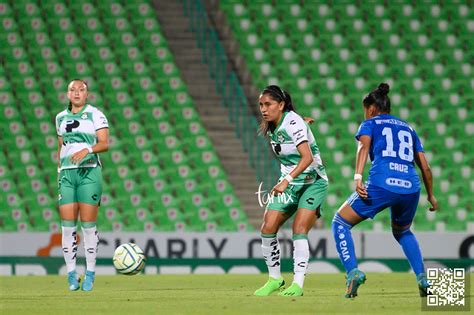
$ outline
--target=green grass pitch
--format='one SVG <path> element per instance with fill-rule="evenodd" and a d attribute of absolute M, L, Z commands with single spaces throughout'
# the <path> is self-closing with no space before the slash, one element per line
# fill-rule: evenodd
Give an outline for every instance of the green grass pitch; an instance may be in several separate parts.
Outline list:
<path fill-rule="evenodd" d="M 427 314 L 432 312 L 421 311 L 421 304 L 414 276 L 407 273 L 369 273 L 367 282 L 359 288 L 359 297 L 352 299 L 344 299 L 344 274 L 311 274 L 307 276 L 303 297 L 295 298 L 281 297 L 276 295 L 268 297 L 255 297 L 252 292 L 266 281 L 267 275 L 177 275 L 97 276 L 93 292 L 68 292 L 65 276 L 22 276 L 0 277 L 0 313 L 17 315 L 26 314 L 140 314 L 272 314 L 416 314 Z M 285 279 L 291 283 L 292 274 L 284 274 Z M 466 296 L 472 296 L 472 291 Z"/>

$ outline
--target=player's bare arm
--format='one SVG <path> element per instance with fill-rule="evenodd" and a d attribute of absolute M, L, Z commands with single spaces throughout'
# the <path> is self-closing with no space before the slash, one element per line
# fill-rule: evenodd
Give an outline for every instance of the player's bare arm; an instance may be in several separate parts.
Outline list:
<path fill-rule="evenodd" d="M 371 137 L 363 135 L 359 139 L 356 160 L 356 167 L 355 174 L 363 174 L 365 165 L 366 164 L 371 142 Z M 359 195 L 363 198 L 368 198 L 367 191 L 362 179 L 356 179 L 356 190 Z"/>
<path fill-rule="evenodd" d="M 86 148 L 83 149 L 79 151 L 72 155 L 71 160 L 73 162 L 77 164 L 78 163 L 84 159 L 89 153 L 96 153 L 106 152 L 108 149 L 108 128 L 104 128 L 97 131 L 97 143 L 93 146 L 91 147 L 92 151 L 93 152 L 91 152 Z"/>
<path fill-rule="evenodd" d="M 60 154 L 61 148 L 63 144 L 62 136 L 58 136 L 58 159 L 57 168 L 59 173 L 60 165 Z"/>
<path fill-rule="evenodd" d="M 436 211 L 438 208 L 438 203 L 433 193 L 433 185 L 431 168 L 430 167 L 423 152 L 416 152 L 415 157 L 415 161 L 417 165 L 420 169 L 422 174 L 423 181 L 428 197 L 427 198 L 431 205 L 429 209 L 431 211 Z"/>

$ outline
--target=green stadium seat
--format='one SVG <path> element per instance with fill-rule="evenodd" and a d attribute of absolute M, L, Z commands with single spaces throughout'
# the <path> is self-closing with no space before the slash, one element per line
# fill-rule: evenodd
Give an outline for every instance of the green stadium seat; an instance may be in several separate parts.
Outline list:
<path fill-rule="evenodd" d="M 175 169 L 169 170 L 167 176 L 171 180 L 176 177 L 183 179 L 192 179 L 196 178 L 197 175 L 195 171 L 188 165 L 178 165 L 177 170 Z"/>
<path fill-rule="evenodd" d="M 159 32 L 145 32 L 137 35 L 141 41 L 140 45 L 144 52 L 148 57 L 163 61 L 172 59 L 171 53 L 168 48 L 166 41 L 163 35 Z"/>
<path fill-rule="evenodd" d="M 94 34 L 95 33 L 104 33 L 105 29 L 103 25 L 98 17 L 92 16 L 94 17 L 90 17 L 76 18 L 75 22 L 79 25 L 84 33 Z"/>
<path fill-rule="evenodd" d="M 108 40 L 106 35 L 102 32 L 94 32 L 96 33 L 91 33 L 86 35 L 84 38 L 86 44 L 91 46 L 100 47 L 109 47 L 109 40 Z"/>
<path fill-rule="evenodd" d="M 6 50 L 10 50 L 12 46 L 13 47 L 17 47 L 22 45 L 23 44 L 22 39 L 19 33 L 14 31 L 10 31 L 12 32 L 4 33 L 0 33 L 0 36 L 2 36 L 1 40 L 8 43 L 8 45 L 3 46 L 0 48 L 3 54 Z"/>
<path fill-rule="evenodd" d="M 59 214 L 57 210 L 53 207 L 52 208 L 48 207 L 40 207 L 34 211 L 30 212 L 29 216 L 33 231 L 40 231 L 59 232 L 61 227 L 60 222 Z"/>
<path fill-rule="evenodd" d="M 124 7 L 126 8 L 128 12 L 130 12 L 131 16 L 137 16 L 137 18 L 146 17 L 155 18 L 155 14 L 154 10 L 150 4 L 146 2 L 142 2 L 136 3 L 132 2 L 127 2 L 127 5 Z"/>
<path fill-rule="evenodd" d="M 18 31 L 18 26 L 14 19 L 10 17 L 8 17 L 2 16 L 4 17 L 0 17 L 0 20 L 5 31 L 4 35 L 6 34 L 9 38 L 10 34 L 13 34 Z"/>
<path fill-rule="evenodd" d="M 216 210 L 215 216 L 218 222 L 218 226 L 220 230 L 225 231 L 238 231 L 240 222 L 246 222 L 246 216 L 244 212 L 238 207 L 232 207 L 230 208 L 221 208 L 220 210 Z"/>
<path fill-rule="evenodd" d="M 151 199 L 155 198 L 158 194 L 160 196 L 165 194 L 170 195 L 172 194 L 172 187 L 168 185 L 168 184 L 165 179 L 161 177 L 151 179 L 141 178 L 142 182 L 140 188 L 146 198 Z"/>
<path fill-rule="evenodd" d="M 49 16 L 47 21 L 50 26 L 50 27 L 54 27 L 57 32 L 60 33 L 67 33 L 74 32 L 75 26 L 75 25 L 72 19 L 68 16 Z"/>
<path fill-rule="evenodd" d="M 4 17 L 11 16 L 12 12 L 13 12 L 12 9 L 8 3 L 4 2 L 0 3 L 0 17 Z"/>
<path fill-rule="evenodd" d="M 196 136 L 201 135 L 205 135 L 206 133 L 205 129 L 199 121 L 191 121 L 193 122 L 185 121 L 180 121 L 175 124 L 177 135 L 181 137 L 182 138 L 186 136 L 187 135 L 191 136 L 192 135 Z"/>
<path fill-rule="evenodd" d="M 19 183 L 18 187 L 20 192 L 24 195 L 36 195 L 41 193 L 42 194 L 48 194 L 49 192 L 49 187 L 45 181 L 43 180 L 37 179 L 33 179 L 31 180 Z"/>
<path fill-rule="evenodd" d="M 10 91 L 12 87 L 10 81 L 5 77 L 7 76 L 1 75 L 0 78 L 0 91 L 5 92 L 6 92 Z"/>
<path fill-rule="evenodd" d="M 75 14 L 75 15 L 79 17 L 95 16 L 99 15 L 97 10 L 92 2 L 82 1 L 80 2 L 72 2 L 69 4 L 70 8 Z"/>
<path fill-rule="evenodd" d="M 109 36 L 111 33 L 118 32 L 124 33 L 125 32 L 132 32 L 133 29 L 132 26 L 125 17 L 120 17 L 116 18 L 115 17 L 111 18 L 105 19 L 105 24 L 107 25 L 108 31 Z"/>
<path fill-rule="evenodd" d="M 198 135 L 200 136 L 192 137 L 188 137 L 184 139 L 183 140 L 184 149 L 188 155 L 192 155 L 193 152 L 201 152 L 207 150 L 211 150 L 212 148 L 212 144 L 210 140 L 207 136 L 203 135 Z"/>
<path fill-rule="evenodd" d="M 12 93 L 8 91 L 2 91 L 4 92 L 0 92 L 0 104 L 3 106 L 5 106 L 5 110 L 10 111 L 6 108 L 11 108 L 11 106 L 13 106 L 15 102 L 15 99 Z M 15 117 L 15 111 L 11 111 L 11 115 L 14 115 L 11 117 Z"/>
<path fill-rule="evenodd" d="M 23 47 L 21 47 L 17 46 L 19 47 L 14 47 L 6 54 L 5 59 L 8 60 L 6 61 L 11 63 L 22 62 L 28 62 L 28 55 L 26 51 Z"/>
<path fill-rule="evenodd" d="M 41 60 L 35 60 L 35 62 L 33 65 L 37 71 L 41 69 L 41 64 L 45 62 L 46 61 L 53 61 L 58 60 L 58 57 L 55 51 L 50 47 L 45 46 L 45 47 L 40 46 L 35 48 L 30 48 L 29 52 L 37 56 L 41 56 Z"/>
<path fill-rule="evenodd" d="M 137 32 L 137 36 L 139 39 L 144 41 L 149 39 L 150 35 L 155 36 L 159 35 L 161 31 L 160 27 L 156 19 L 157 18 L 153 18 L 149 17 L 147 18 L 135 18 L 133 21 L 133 25 Z"/>
<path fill-rule="evenodd" d="M 70 12 L 66 4 L 60 1 L 48 1 L 46 2 L 42 2 L 41 5 L 42 8 L 48 17 L 49 19 L 51 16 L 58 17 L 68 17 L 70 16 Z"/>
<path fill-rule="evenodd" d="M 47 32 L 47 25 L 41 17 L 42 16 L 39 16 L 35 17 L 23 17 L 23 20 L 20 19 L 20 24 L 22 28 L 26 33 L 35 32 Z"/>
<path fill-rule="evenodd" d="M 13 209 L 13 208 L 24 209 L 24 204 L 22 200 L 18 194 L 13 192 L 14 193 L 7 193 L 6 196 L 6 202 L 7 206 Z"/>
<path fill-rule="evenodd" d="M 103 1 L 97 3 L 97 9 L 98 9 L 106 16 L 114 16 L 118 17 L 125 16 L 126 12 L 124 8 L 120 2 L 118 1 Z"/>
<path fill-rule="evenodd" d="M 190 224 L 193 229 L 197 231 L 214 231 L 218 225 L 214 218 L 214 214 L 209 208 L 205 207 L 200 207 L 195 211 L 186 211 L 186 217 Z"/>
<path fill-rule="evenodd" d="M 14 193 L 17 192 L 17 189 L 13 180 L 14 179 L 4 178 L 0 180 L 0 189 L 5 193 L 10 192 Z M 2 172 L 6 172 L 4 168 Z"/>
<path fill-rule="evenodd" d="M 1 211 L 0 214 L 0 230 L 4 232 L 11 232 L 24 231 L 28 230 L 29 225 L 27 213 L 20 207 L 12 207 L 12 209 L 8 211 L 9 210 Z"/>
<path fill-rule="evenodd" d="M 212 165 L 220 166 L 220 161 L 214 151 L 195 151 L 197 152 L 192 152 L 188 155 L 192 160 L 192 165 L 196 168 L 203 168 Z"/>

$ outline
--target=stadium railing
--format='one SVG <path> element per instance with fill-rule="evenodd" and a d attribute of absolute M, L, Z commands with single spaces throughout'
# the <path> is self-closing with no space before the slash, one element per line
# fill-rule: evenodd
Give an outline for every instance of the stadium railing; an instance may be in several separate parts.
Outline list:
<path fill-rule="evenodd" d="M 216 31 L 210 24 L 206 11 L 200 0 L 182 0 L 185 13 L 189 18 L 190 22 L 190 30 L 196 34 L 198 47 L 202 50 L 202 61 L 209 66 L 209 71 L 210 75 L 215 81 L 216 92 L 222 97 L 222 106 L 228 108 L 229 114 L 229 121 L 235 125 L 236 133 L 237 137 L 242 139 L 243 148 L 249 155 L 249 165 L 256 170 L 257 180 L 266 184 L 270 184 L 275 182 L 279 173 L 277 162 L 272 157 L 268 143 L 261 137 L 257 135 L 258 129 L 258 123 L 256 118 L 249 110 L 246 97 L 235 73 L 232 69 L 224 49 L 220 41 Z"/>

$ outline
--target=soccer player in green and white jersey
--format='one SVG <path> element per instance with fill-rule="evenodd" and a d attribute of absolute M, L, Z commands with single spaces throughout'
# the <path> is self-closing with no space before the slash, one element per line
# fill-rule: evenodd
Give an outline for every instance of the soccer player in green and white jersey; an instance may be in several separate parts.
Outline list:
<path fill-rule="evenodd" d="M 277 86 L 271 85 L 264 89 L 259 98 L 260 110 L 263 118 L 260 128 L 262 133 L 268 136 L 274 152 L 281 165 L 281 176 L 279 181 L 272 190 L 273 197 L 267 205 L 261 229 L 262 245 L 262 250 L 269 272 L 269 279 L 264 286 L 255 291 L 256 296 L 267 296 L 276 291 L 282 291 L 278 295 L 287 296 L 302 296 L 304 280 L 309 258 L 308 232 L 320 216 L 321 207 L 327 195 L 328 185 L 328 179 L 319 152 L 318 146 L 310 129 L 303 118 L 295 112 L 290 95 Z M 281 276 L 280 267 L 280 247 L 276 233 L 286 220 L 296 212 L 292 228 L 294 249 L 293 255 L 294 261 L 294 276 L 293 283 L 287 289 L 283 290 L 285 282 Z"/>
<path fill-rule="evenodd" d="M 67 96 L 70 101 L 68 108 L 59 113 L 56 117 L 56 126 L 58 138 L 58 185 L 59 193 L 58 198 L 60 215 L 62 223 L 62 247 L 68 273 L 69 290 L 74 291 L 79 289 L 79 280 L 76 270 L 77 238 L 76 226 L 79 215 L 81 220 L 86 260 L 86 272 L 82 287 L 83 291 L 92 291 L 95 275 L 95 268 L 97 249 L 99 241 L 96 226 L 97 217 L 102 191 L 102 178 L 101 167 L 98 153 L 108 151 L 108 121 L 104 114 L 92 105 L 86 103 L 88 94 L 88 87 L 85 81 L 79 79 L 75 79 L 69 82 Z"/>

